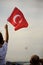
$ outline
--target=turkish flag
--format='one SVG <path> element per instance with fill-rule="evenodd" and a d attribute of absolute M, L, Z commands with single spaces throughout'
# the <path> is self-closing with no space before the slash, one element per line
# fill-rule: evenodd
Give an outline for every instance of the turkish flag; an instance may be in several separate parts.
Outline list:
<path fill-rule="evenodd" d="M 22 12 L 16 7 L 15 7 L 12 13 L 8 19 L 7 19 L 15 28 L 15 30 L 18 30 L 19 29 L 28 27 L 28 24 Z"/>

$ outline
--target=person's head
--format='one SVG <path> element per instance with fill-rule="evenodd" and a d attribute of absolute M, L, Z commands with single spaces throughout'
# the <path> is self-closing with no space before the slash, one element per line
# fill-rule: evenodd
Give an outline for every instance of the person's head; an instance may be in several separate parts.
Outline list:
<path fill-rule="evenodd" d="M 0 45 L 1 47 L 4 43 L 4 41 L 1 31 L 0 33 Z"/>
<path fill-rule="evenodd" d="M 30 60 L 30 63 L 33 65 L 37 65 L 39 62 L 39 56 L 35 55 L 33 55 Z"/>

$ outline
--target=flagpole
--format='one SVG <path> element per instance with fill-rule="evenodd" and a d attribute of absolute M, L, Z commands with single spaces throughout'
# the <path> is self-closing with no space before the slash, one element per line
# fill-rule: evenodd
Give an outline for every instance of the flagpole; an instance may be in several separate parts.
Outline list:
<path fill-rule="evenodd" d="M 6 23 L 8 26 L 8 19 Z"/>

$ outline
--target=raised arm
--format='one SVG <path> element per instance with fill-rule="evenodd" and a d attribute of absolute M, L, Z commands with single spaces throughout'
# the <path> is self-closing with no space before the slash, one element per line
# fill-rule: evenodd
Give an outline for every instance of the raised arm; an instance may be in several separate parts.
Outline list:
<path fill-rule="evenodd" d="M 5 28 L 5 36 L 6 34 L 5 38 L 5 42 L 9 43 L 8 42 L 9 38 L 8 27 L 8 25 L 6 23 Z"/>

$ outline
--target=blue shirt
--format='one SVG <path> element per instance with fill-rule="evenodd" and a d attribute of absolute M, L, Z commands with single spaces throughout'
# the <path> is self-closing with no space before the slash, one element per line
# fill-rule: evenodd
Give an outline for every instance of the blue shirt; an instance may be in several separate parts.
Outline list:
<path fill-rule="evenodd" d="M 3 45 L 0 49 L 0 65 L 6 64 L 5 60 L 7 49 L 7 44 L 9 43 L 5 42 L 4 43 Z"/>

